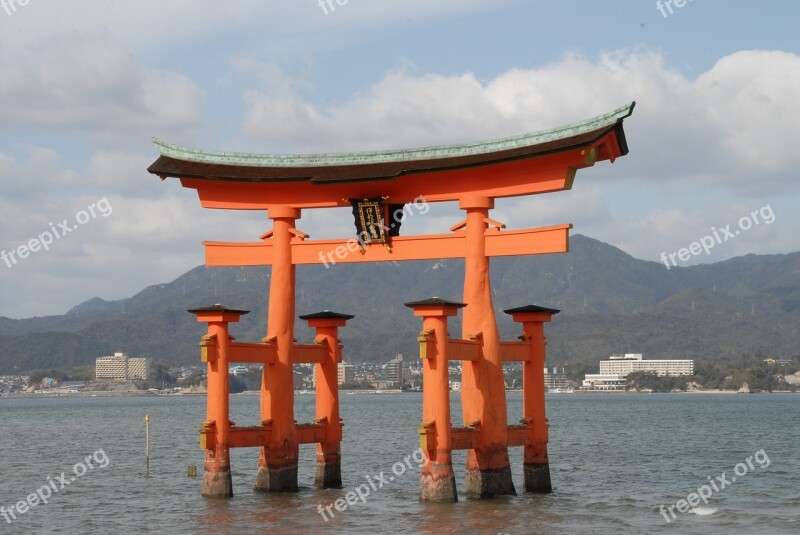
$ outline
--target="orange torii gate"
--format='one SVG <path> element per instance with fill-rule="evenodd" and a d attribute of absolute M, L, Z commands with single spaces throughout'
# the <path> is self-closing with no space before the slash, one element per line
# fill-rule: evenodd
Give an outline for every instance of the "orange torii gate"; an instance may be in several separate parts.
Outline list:
<path fill-rule="evenodd" d="M 248 312 L 219 306 L 190 310 L 209 328 L 201 343 L 203 360 L 208 362 L 208 414 L 201 431 L 201 445 L 207 451 L 203 491 L 208 496 L 232 496 L 229 447 L 261 447 L 256 491 L 297 491 L 298 444 L 317 443 L 317 486 L 341 487 L 340 444 L 342 436 L 336 370 L 342 352 L 337 332 L 352 316 L 327 311 L 300 317 L 318 330 L 314 345 L 295 344 L 295 265 L 329 263 L 335 250 L 337 263 L 464 258 L 466 263 L 463 303 L 436 298 L 407 303 L 424 322 L 419 338 L 424 377 L 423 418 L 419 434 L 427 458 L 420 484 L 421 501 L 456 501 L 457 495 L 451 457 L 453 449 L 468 449 L 466 486 L 468 494 L 481 497 L 515 494 L 507 447 L 524 446 L 525 492 L 549 492 L 551 488 L 548 460 L 543 374 L 545 347 L 543 324 L 559 311 L 533 305 L 505 310 L 524 327 L 520 342 L 502 342 L 498 335 L 489 274 L 489 257 L 567 252 L 570 224 L 512 231 L 489 217 L 495 198 L 536 194 L 570 189 L 577 170 L 628 154 L 622 121 L 632 113 L 634 103 L 610 113 L 567 127 L 486 142 L 378 152 L 301 155 L 266 155 L 193 150 L 155 140 L 161 155 L 147 170 L 154 175 L 179 178 L 184 187 L 197 190 L 203 208 L 266 211 L 274 226 L 256 242 L 236 243 L 205 242 L 206 266 L 271 266 L 267 335 L 261 343 L 239 343 L 228 334 L 228 324 Z M 227 366 L 233 362 L 262 363 L 261 422 L 255 427 L 237 427 L 229 420 Z M 466 218 L 444 235 L 399 236 L 405 204 L 457 201 Z M 295 226 L 304 209 L 352 206 L 359 239 L 312 240 Z M 317 419 L 311 424 L 295 424 L 292 365 L 296 363 L 316 363 Z M 523 417 L 519 425 L 508 426 L 502 362 L 524 362 Z M 448 360 L 463 360 L 462 395 L 463 428 L 450 423 Z M 462 337 L 454 340 L 448 336 L 447 319 L 463 308 Z"/>

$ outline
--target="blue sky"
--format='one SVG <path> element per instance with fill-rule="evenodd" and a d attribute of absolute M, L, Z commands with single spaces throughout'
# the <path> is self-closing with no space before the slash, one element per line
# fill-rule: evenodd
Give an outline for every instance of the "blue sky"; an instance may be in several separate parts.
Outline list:
<path fill-rule="evenodd" d="M 659 262 L 661 253 L 674 253 L 720 228 L 768 206 L 775 217 L 678 264 L 685 266 L 750 253 L 786 253 L 800 250 L 797 174 L 800 152 L 791 146 L 800 126 L 800 44 L 795 27 L 800 10 L 797 2 L 687 1 L 664 17 L 654 1 L 399 1 L 333 0 L 334 9 L 320 7 L 317 0 L 212 2 L 200 0 L 117 2 L 85 0 L 56 4 L 35 0 L 22 5 L 0 7 L 0 249 L 11 252 L 64 219 L 71 220 L 104 198 L 114 212 L 95 216 L 49 246 L 13 263 L 0 260 L 1 316 L 20 317 L 61 313 L 91 297 L 118 299 L 175 277 L 203 262 L 201 239 L 250 241 L 269 228 L 263 214 L 200 210 L 195 194 L 172 180 L 162 183 L 144 171 L 156 156 L 149 139 L 154 136 L 189 146 L 270 153 L 397 148 L 492 138 L 559 126 L 600 114 L 636 99 L 638 108 L 626 124 L 631 154 L 611 165 L 607 162 L 579 173 L 572 191 L 532 198 L 503 200 L 492 215 L 517 228 L 573 222 L 575 232 L 601 239 L 639 258 Z M 342 211 L 305 212 L 299 228 L 315 236 L 349 236 L 353 224 Z M 438 206 L 408 225 L 413 232 L 441 232 L 460 217 L 452 206 Z"/>

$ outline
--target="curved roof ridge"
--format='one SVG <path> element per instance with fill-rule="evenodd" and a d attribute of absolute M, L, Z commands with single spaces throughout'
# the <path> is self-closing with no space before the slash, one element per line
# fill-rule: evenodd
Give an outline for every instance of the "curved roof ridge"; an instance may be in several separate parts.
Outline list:
<path fill-rule="evenodd" d="M 371 164 L 427 160 L 480 155 L 526 147 L 568 138 L 615 125 L 632 114 L 635 102 L 605 114 L 588 119 L 584 121 L 550 129 L 503 138 L 460 144 L 454 144 L 415 148 L 356 152 L 301 154 L 266 154 L 220 151 L 188 148 L 173 144 L 154 138 L 153 141 L 162 156 L 189 162 L 254 167 L 316 167 Z"/>

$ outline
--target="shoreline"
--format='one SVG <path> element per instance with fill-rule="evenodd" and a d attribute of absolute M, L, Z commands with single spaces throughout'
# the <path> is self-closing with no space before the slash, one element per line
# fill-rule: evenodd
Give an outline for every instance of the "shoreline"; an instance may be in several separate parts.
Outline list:
<path fill-rule="evenodd" d="M 166 393 L 158 393 L 146 391 L 140 392 L 100 392 L 48 393 L 17 393 L 0 395 L 0 399 L 59 399 L 69 397 L 80 398 L 135 397 L 201 397 L 206 396 L 206 392 Z M 670 392 L 647 392 L 611 390 L 607 391 L 593 390 L 569 392 L 550 392 L 549 395 L 557 396 L 588 395 L 656 394 L 679 395 L 693 394 L 706 395 L 731 395 L 735 394 L 746 395 L 798 395 L 800 392 L 784 391 L 749 393 L 744 393 L 732 390 L 705 390 Z M 340 390 L 340 394 L 351 395 L 399 395 L 416 394 L 421 395 L 422 391 L 378 390 Z M 255 397 L 260 395 L 260 391 L 244 391 L 230 396 L 251 396 Z M 313 391 L 295 391 L 296 396 L 316 395 Z M 506 390 L 507 393 L 521 393 L 523 390 Z"/>

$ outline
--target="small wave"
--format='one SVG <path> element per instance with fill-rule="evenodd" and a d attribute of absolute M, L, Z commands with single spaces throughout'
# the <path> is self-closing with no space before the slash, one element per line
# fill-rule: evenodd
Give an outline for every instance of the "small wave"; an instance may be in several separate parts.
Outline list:
<path fill-rule="evenodd" d="M 690 512 L 695 514 L 699 516 L 709 516 L 715 514 L 719 509 L 711 507 L 706 507 L 700 506 L 702 507 L 697 507 L 690 510 Z"/>

